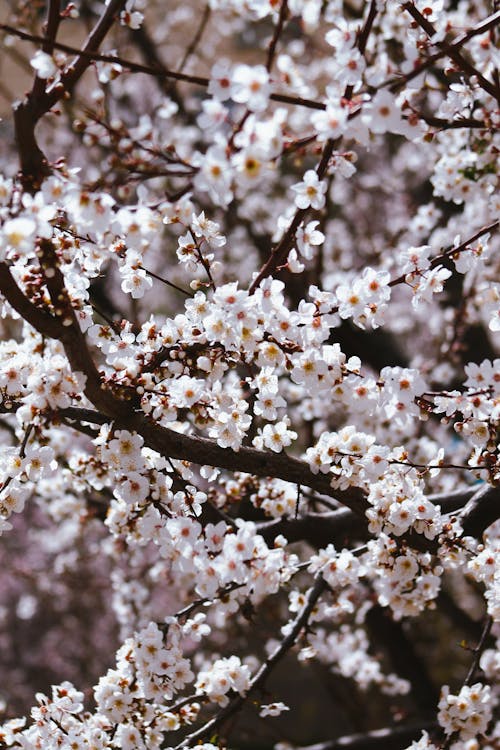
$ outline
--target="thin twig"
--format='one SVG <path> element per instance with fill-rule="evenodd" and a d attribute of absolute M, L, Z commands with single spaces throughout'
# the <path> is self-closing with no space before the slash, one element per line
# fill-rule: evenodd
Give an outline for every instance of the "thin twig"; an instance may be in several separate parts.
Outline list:
<path fill-rule="evenodd" d="M 198 27 L 192 40 L 188 46 L 185 52 L 178 69 L 178 72 L 182 72 L 189 59 L 195 52 L 200 42 L 209 20 L 211 13 L 211 6 L 207 3 L 204 8 L 202 16 Z"/>
<path fill-rule="evenodd" d="M 207 88 L 210 82 L 209 77 L 188 74 L 142 64 L 112 55 L 103 54 L 86 49 L 80 50 L 70 45 L 54 42 L 54 48 L 72 54 L 76 54 L 89 61 L 105 62 L 120 65 L 131 72 L 142 73 L 161 79 L 171 79 L 201 86 Z M 320 110 L 326 110 L 326 104 L 313 100 L 280 93 L 270 93 L 270 99 L 278 102 Z M 25 32 L 5 24 L 0 24 L 0 29 L 27 41 L 42 44 L 46 42 L 46 37 Z M 56 98 L 51 106 L 57 102 Z"/>
<path fill-rule="evenodd" d="M 143 267 L 146 274 L 172 288 L 189 297 L 193 297 L 194 296 L 192 292 L 188 290 L 186 290 L 172 282 Z"/>
<path fill-rule="evenodd" d="M 493 622 L 493 618 L 489 615 L 485 621 L 480 640 L 476 647 L 473 651 L 474 657 L 463 684 L 467 686 L 471 685 L 476 671 L 478 667 L 481 656 L 486 644 L 486 642 L 491 630 Z"/>
<path fill-rule="evenodd" d="M 282 0 L 278 20 L 271 40 L 269 45 L 266 66 L 268 73 L 271 73 L 275 57 L 278 42 L 288 15 L 288 9 L 287 0 Z"/>
<path fill-rule="evenodd" d="M 442 253 L 435 257 L 430 261 L 428 270 L 431 270 L 437 267 L 441 262 L 449 257 L 464 251 L 477 239 L 487 233 L 495 231 L 500 225 L 500 221 L 498 220 L 484 227 L 483 227 L 470 237 L 457 246 L 451 246 Z M 408 274 L 403 274 L 389 282 L 388 286 L 392 287 L 399 284 L 404 283 Z"/>
<path fill-rule="evenodd" d="M 201 739 L 211 735 L 228 719 L 239 711 L 249 696 L 263 686 L 271 672 L 296 642 L 302 630 L 306 625 L 320 597 L 327 587 L 322 575 L 318 574 L 312 587 L 307 594 L 305 603 L 295 619 L 287 635 L 272 654 L 264 663 L 251 681 L 245 695 L 238 695 L 225 707 L 217 715 L 187 737 L 174 750 L 179 750 L 196 743 Z"/>

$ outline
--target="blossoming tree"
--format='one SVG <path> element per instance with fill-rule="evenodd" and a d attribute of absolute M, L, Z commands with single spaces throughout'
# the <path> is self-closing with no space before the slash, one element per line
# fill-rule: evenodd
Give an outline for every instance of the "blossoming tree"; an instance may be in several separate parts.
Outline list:
<path fill-rule="evenodd" d="M 500 668 L 499 481 L 500 359 L 495 357 L 500 321 L 497 166 L 500 151 L 499 4 L 488 0 L 210 0 L 206 3 L 146 3 L 133 0 L 49 2 L 13 4 L 2 30 L 5 57 L 30 62 L 30 84 L 23 96 L 5 75 L 1 95 L 15 99 L 2 124 L 4 139 L 0 185 L 0 440 L 1 575 L 3 667 L 0 748 L 81 750 L 187 748 L 402 748 L 470 750 L 499 747 L 495 684 Z M 45 629 L 48 639 L 34 649 L 26 634 Z M 18 682 L 27 717 L 15 718 Z M 321 709 L 307 720 L 309 690 Z"/>

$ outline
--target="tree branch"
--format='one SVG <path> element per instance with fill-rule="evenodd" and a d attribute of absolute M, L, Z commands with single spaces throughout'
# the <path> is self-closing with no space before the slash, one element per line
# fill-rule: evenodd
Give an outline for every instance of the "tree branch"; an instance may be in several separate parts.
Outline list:
<path fill-rule="evenodd" d="M 473 651 L 474 657 L 463 684 L 466 685 L 471 685 L 474 679 L 476 671 L 479 665 L 479 662 L 491 630 L 493 623 L 493 618 L 489 615 L 485 621 L 479 642 Z"/>
<path fill-rule="evenodd" d="M 258 530 L 269 545 L 281 533 L 289 542 L 306 541 L 317 547 L 326 547 L 329 543 L 333 543 L 337 546 L 343 545 L 350 539 L 364 541 L 370 538 L 367 528 L 366 519 L 354 513 L 346 507 L 327 513 L 310 513 L 300 518 L 280 518 L 269 521 L 264 521 L 258 524 Z M 439 505 L 443 514 L 458 512 L 477 491 L 473 488 L 468 488 L 450 493 L 428 495 L 427 499 L 434 504 Z M 411 541 L 416 538 L 413 534 Z M 332 493 L 337 497 L 333 489 Z"/>
<path fill-rule="evenodd" d="M 424 61 L 415 67 L 409 72 L 398 77 L 394 77 L 380 85 L 377 88 L 391 87 L 391 89 L 396 90 L 417 77 L 441 58 L 448 54 L 443 48 L 440 51 L 430 56 Z M 497 11 L 478 24 L 449 45 L 455 51 L 459 51 L 462 46 L 475 36 L 486 32 L 496 27 L 500 20 L 500 11 Z"/>
<path fill-rule="evenodd" d="M 65 93 L 73 88 L 90 63 L 87 53 L 95 50 L 103 40 L 112 24 L 118 11 L 125 5 L 126 0 L 110 0 L 97 24 L 87 39 L 82 51 L 76 51 L 78 57 L 61 75 L 59 80 L 47 91 L 45 87 L 45 82 L 36 77 L 31 91 L 24 100 L 15 102 L 13 106 L 15 130 L 21 169 L 21 177 L 24 188 L 30 192 L 35 192 L 43 180 L 50 172 L 47 160 L 38 145 L 35 134 L 35 128 L 40 118 L 50 110 L 62 97 Z M 47 25 L 47 37 L 33 37 L 30 41 L 39 41 L 44 49 L 53 49 L 60 46 L 54 41 L 58 23 L 56 16 L 58 12 L 58 4 L 54 1 L 49 8 L 49 15 Z M 24 33 L 10 27 L 0 26 L 4 30 L 26 39 Z"/>
<path fill-rule="evenodd" d="M 4 262 L 0 262 L 0 291 L 11 306 L 19 315 L 31 325 L 41 334 L 53 339 L 57 339 L 61 333 L 61 323 L 47 312 L 33 304 L 24 294 L 19 287 L 12 274 L 9 265 Z"/>
<path fill-rule="evenodd" d="M 422 722 L 401 726 L 395 726 L 363 733 L 346 736 L 337 739 L 298 748 L 296 750 L 385 750 L 400 750 L 410 742 L 419 738 L 423 730 L 431 730 L 437 727 L 436 722 Z"/>
<path fill-rule="evenodd" d="M 143 438 L 147 446 L 169 457 L 182 460 L 187 460 L 196 464 L 205 464 L 233 471 L 240 471 L 262 477 L 273 477 L 308 487 L 328 496 L 333 497 L 359 515 L 363 516 L 367 506 L 364 494 L 360 489 L 353 487 L 343 490 L 334 489 L 330 483 L 330 477 L 312 473 L 306 462 L 288 455 L 284 452 L 279 453 L 267 452 L 247 447 L 241 447 L 238 452 L 228 448 L 221 448 L 214 440 L 203 437 L 182 434 L 153 423 L 140 413 L 135 414 L 118 420 L 117 425 L 138 432 Z"/>
<path fill-rule="evenodd" d="M 288 16 L 288 0 L 281 0 L 281 5 L 278 20 L 271 41 L 269 45 L 266 66 L 267 71 L 271 73 L 272 68 L 276 52 L 277 45 L 285 23 Z"/>
<path fill-rule="evenodd" d="M 445 41 L 438 41 L 434 43 L 464 72 L 471 76 L 475 76 L 480 86 L 496 100 L 500 102 L 500 88 L 483 76 L 475 66 L 471 64 L 455 46 Z M 436 36 L 436 30 L 432 23 L 425 18 L 412 2 L 407 2 L 402 6 L 412 17 L 431 39 Z"/>
<path fill-rule="evenodd" d="M 88 54 L 97 50 L 109 31 L 116 17 L 126 4 L 126 0 L 110 0 L 99 20 L 87 39 L 81 51 L 77 51 L 78 56 L 65 70 L 58 81 L 53 84 L 39 101 L 38 107 L 39 117 L 47 112 L 61 99 L 65 92 L 70 92 L 89 66 L 91 61 Z"/>
<path fill-rule="evenodd" d="M 54 48 L 72 54 L 77 54 L 90 62 L 97 61 L 120 65 L 131 72 L 142 73 L 161 79 L 169 79 L 201 86 L 206 88 L 211 80 L 207 77 L 188 74 L 170 70 L 158 64 L 158 67 L 141 64 L 114 55 L 102 54 L 84 49 L 80 50 L 70 45 L 58 42 L 54 42 Z M 269 98 L 273 101 L 319 110 L 326 110 L 326 104 L 313 100 L 280 93 L 271 93 Z M 0 29 L 29 42 L 42 44 L 47 41 L 46 37 L 32 34 L 20 30 L 6 24 L 0 24 Z"/>
<path fill-rule="evenodd" d="M 201 40 L 211 15 L 211 7 L 209 3 L 206 3 L 197 29 L 196 30 L 193 38 L 186 49 L 178 68 L 179 72 L 183 71 L 187 63 L 196 50 Z"/>
<path fill-rule="evenodd" d="M 273 275 L 280 266 L 286 263 L 290 251 L 295 241 L 296 233 L 310 209 L 300 209 L 296 210 L 288 229 L 276 246 L 272 248 L 268 258 L 249 287 L 249 293 L 253 294 L 264 279 Z M 326 142 L 316 172 L 319 179 L 323 179 L 326 174 L 331 157 L 341 138 L 329 138 Z M 374 22 L 377 10 L 376 0 L 372 0 L 364 26 L 358 37 L 357 45 L 362 55 L 364 53 L 368 37 Z M 345 100 L 351 100 L 353 93 L 353 87 L 349 85 L 345 88 L 344 96 Z"/>
<path fill-rule="evenodd" d="M 56 315 L 61 321 L 56 338 L 62 343 L 67 357 L 73 372 L 82 372 L 86 378 L 84 389 L 85 394 L 96 408 L 113 417 L 117 417 L 130 411 L 130 403 L 115 397 L 110 390 L 105 387 L 95 364 L 90 354 L 85 337 L 82 332 L 64 282 L 64 277 L 59 267 L 57 256 L 50 240 L 41 240 L 40 244 L 41 254 L 40 258 L 42 270 L 54 309 Z"/>
<path fill-rule="evenodd" d="M 322 576 L 318 574 L 313 586 L 309 591 L 304 605 L 293 622 L 288 634 L 281 642 L 274 652 L 262 665 L 252 680 L 245 695 L 238 695 L 212 719 L 199 729 L 190 734 L 175 749 L 187 747 L 213 734 L 225 721 L 238 712 L 250 695 L 263 686 L 271 672 L 295 643 L 301 631 L 307 624 L 309 618 L 317 602 L 327 586 Z"/>
<path fill-rule="evenodd" d="M 474 494 L 465 507 L 461 515 L 461 519 L 464 535 L 476 538 L 480 538 L 485 530 L 500 517 L 500 487 L 496 487 L 489 485 L 484 485 Z"/>
<path fill-rule="evenodd" d="M 50 56 L 53 52 L 53 45 L 55 41 L 59 25 L 61 20 L 60 9 L 60 0 L 49 0 L 47 12 L 47 16 L 44 28 L 47 41 L 42 46 L 42 50 Z M 33 85 L 32 96 L 36 98 L 43 95 L 46 83 L 45 80 L 37 76 Z"/>

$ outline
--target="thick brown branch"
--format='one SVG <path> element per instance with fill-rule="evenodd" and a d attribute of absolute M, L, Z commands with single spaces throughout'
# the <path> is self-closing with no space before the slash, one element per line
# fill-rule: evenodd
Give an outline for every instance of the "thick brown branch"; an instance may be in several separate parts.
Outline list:
<path fill-rule="evenodd" d="M 275 477 L 307 487 L 323 495 L 334 498 L 347 507 L 327 514 L 312 514 L 296 519 L 284 518 L 259 524 L 259 531 L 269 543 L 279 534 L 283 534 L 290 541 L 308 540 L 316 546 L 323 546 L 353 534 L 361 541 L 367 536 L 364 514 L 368 505 L 360 489 L 339 490 L 331 487 L 328 475 L 311 473 L 305 462 L 283 453 L 266 452 L 251 448 L 242 447 L 238 452 L 218 446 L 214 440 L 198 436 L 181 434 L 155 424 L 138 412 L 120 421 L 120 425 L 137 431 L 145 439 L 148 446 L 171 458 L 190 461 L 196 464 L 206 464 L 229 470 L 239 470 L 261 477 Z M 449 493 L 429 495 L 428 499 L 433 503 L 440 506 L 443 513 L 448 514 L 464 509 L 464 524 L 470 535 L 474 526 L 482 533 L 482 524 L 486 523 L 481 500 L 486 493 L 489 513 L 492 509 L 490 491 L 497 492 L 496 488 L 489 487 L 478 492 L 473 487 Z M 70 407 L 57 413 L 74 421 L 102 425 L 109 421 L 109 416 L 89 409 Z"/>
<path fill-rule="evenodd" d="M 97 50 L 109 31 L 117 16 L 125 5 L 126 0 L 110 0 L 99 20 L 87 39 L 82 50 L 77 52 L 78 57 L 68 66 L 62 74 L 59 81 L 54 84 L 37 103 L 37 109 L 40 117 L 47 112 L 61 99 L 65 92 L 71 91 L 91 63 L 87 53 L 91 53 Z"/>
<path fill-rule="evenodd" d="M 49 338 L 57 339 L 61 332 L 61 327 L 60 322 L 53 318 L 50 314 L 36 306 L 26 297 L 17 284 L 11 272 L 10 267 L 4 262 L 0 262 L 0 291 L 11 306 L 17 313 L 40 333 Z"/>
<path fill-rule="evenodd" d="M 40 260 L 46 283 L 55 312 L 61 322 L 56 338 L 61 341 L 73 372 L 82 372 L 86 378 L 84 389 L 85 394 L 95 407 L 112 417 L 116 417 L 130 411 L 130 404 L 116 398 L 109 390 L 104 387 L 96 366 L 90 354 L 85 337 L 82 332 L 64 282 L 64 277 L 60 269 L 55 251 L 50 240 L 42 240 L 40 244 L 41 252 Z"/>
<path fill-rule="evenodd" d="M 367 506 L 363 491 L 354 487 L 343 490 L 332 488 L 329 476 L 311 473 L 308 463 L 283 453 L 266 452 L 253 448 L 243 447 L 237 452 L 228 448 L 222 448 L 213 440 L 208 438 L 178 433 L 154 423 L 138 412 L 128 417 L 118 421 L 118 426 L 138 432 L 144 439 L 146 444 L 163 455 L 182 460 L 187 460 L 196 464 L 205 464 L 233 471 L 240 471 L 261 477 L 274 477 L 305 486 L 336 499 L 359 515 L 364 515 Z"/>
<path fill-rule="evenodd" d="M 45 82 L 35 76 L 32 90 L 24 100 L 15 102 L 13 106 L 15 130 L 21 170 L 21 178 L 24 188 L 30 192 L 35 192 L 43 180 L 50 172 L 47 160 L 38 145 L 35 134 L 36 124 L 62 97 L 65 93 L 73 88 L 90 63 L 90 59 L 77 50 L 78 57 L 61 75 L 60 79 L 46 92 Z M 100 19 L 86 41 L 83 52 L 91 52 L 98 48 L 113 22 L 117 13 L 125 4 L 125 0 L 110 0 Z M 57 31 L 59 11 L 58 4 L 54 2 L 50 5 L 47 26 L 47 37 L 35 37 L 42 44 L 42 48 L 52 50 L 56 47 L 55 36 Z M 23 33 L 8 27 L 0 27 L 19 36 Z"/>
<path fill-rule="evenodd" d="M 35 135 L 35 129 L 36 119 L 32 99 L 28 98 L 24 100 L 14 102 L 13 109 L 15 133 L 20 165 L 22 186 L 29 192 L 36 192 L 44 178 L 51 174 L 47 159 L 39 147 Z"/>
<path fill-rule="evenodd" d="M 365 541 L 370 538 L 367 527 L 366 519 L 346 508 L 342 508 L 328 513 L 310 513 L 300 518 L 283 518 L 261 522 L 258 526 L 259 532 L 270 545 L 279 534 L 283 534 L 289 542 L 306 541 L 316 548 L 325 547 L 330 543 L 334 543 L 338 548 L 354 540 Z M 434 504 L 439 505 L 443 514 L 453 513 L 463 509 L 465 505 L 476 492 L 472 487 L 452 493 L 429 495 L 428 500 Z M 411 544 L 415 539 L 414 534 L 409 540 Z M 333 489 L 330 494 L 337 495 Z"/>
<path fill-rule="evenodd" d="M 367 503 L 363 493 L 357 487 L 342 491 L 331 487 L 327 476 L 311 474 L 307 463 L 283 453 L 277 454 L 244 447 L 237 452 L 220 447 L 213 440 L 198 436 L 180 434 L 151 422 L 137 412 L 119 420 L 119 426 L 136 431 L 145 439 L 146 444 L 166 457 L 189 461 L 195 464 L 206 464 L 229 470 L 240 470 L 256 476 L 279 478 L 311 489 L 325 496 L 332 497 L 346 506 L 330 513 L 320 514 L 312 513 L 296 519 L 284 518 L 258 523 L 258 531 L 270 545 L 279 533 L 284 535 L 290 542 L 307 541 L 317 548 L 333 543 L 339 546 L 355 539 L 359 542 L 369 538 L 365 516 Z M 490 514 L 499 513 L 492 501 L 490 490 L 497 492 L 496 488 L 488 487 L 479 491 L 469 488 L 449 493 L 428 495 L 429 502 L 439 505 L 443 514 L 455 513 L 463 509 L 464 527 L 468 535 L 481 534 L 490 521 Z M 94 410 L 76 407 L 69 407 L 55 413 L 56 417 L 74 421 L 76 430 L 78 423 L 102 425 L 110 421 L 110 416 Z M 411 535 L 406 542 L 436 552 L 436 542 L 428 540 L 419 535 Z M 487 505 L 487 514 L 482 504 Z M 7 411 L 16 411 L 14 407 Z"/>
<path fill-rule="evenodd" d="M 464 535 L 480 539 L 484 531 L 500 517 L 500 487 L 494 487 L 490 485 L 483 486 L 474 494 L 465 507 L 461 515 L 461 519 Z"/>
<path fill-rule="evenodd" d="M 332 541 L 340 545 L 345 538 L 353 534 L 361 541 L 367 538 L 365 512 L 368 506 L 364 494 L 360 489 L 353 487 L 346 490 L 338 490 L 331 486 L 329 476 L 311 472 L 307 463 L 284 453 L 275 453 L 244 447 L 238 451 L 218 446 L 214 440 L 199 436 L 181 434 L 152 422 L 140 412 L 132 412 L 124 416 L 112 410 L 116 408 L 132 410 L 130 406 L 115 400 L 110 402 L 110 413 L 104 414 L 97 411 L 72 407 L 60 411 L 60 416 L 79 422 L 103 424 L 115 417 L 118 426 L 136 432 L 142 436 L 147 446 L 164 456 L 201 465 L 205 464 L 232 471 L 241 471 L 260 477 L 274 477 L 309 488 L 323 495 L 334 498 L 351 510 L 340 509 L 328 514 L 313 514 L 297 519 L 280 519 L 259 524 L 259 532 L 269 543 L 279 534 L 283 534 L 290 541 L 309 540 L 315 546 L 325 546 Z M 461 515 L 465 534 L 478 537 L 497 518 L 499 511 L 498 495 L 500 489 L 488 486 L 477 491 L 471 488 L 444 494 L 430 495 L 428 500 L 440 506 L 443 513 L 452 513 L 464 508 Z M 412 546 L 436 552 L 436 542 L 428 540 L 420 535 L 413 534 L 407 540 Z"/>

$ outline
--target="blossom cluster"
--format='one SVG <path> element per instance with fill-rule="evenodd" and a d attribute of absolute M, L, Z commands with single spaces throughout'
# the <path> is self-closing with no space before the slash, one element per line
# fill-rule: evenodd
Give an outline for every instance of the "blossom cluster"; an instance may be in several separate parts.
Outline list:
<path fill-rule="evenodd" d="M 381 605 L 390 607 L 396 620 L 410 616 L 415 616 L 426 607 L 435 608 L 435 600 L 440 590 L 442 569 L 441 565 L 436 565 L 429 553 L 420 553 L 410 548 L 400 550 L 392 539 L 381 534 L 376 540 L 368 542 L 369 554 L 374 564 L 375 574 L 373 584 L 378 596 L 378 600 Z"/>
<path fill-rule="evenodd" d="M 478 683 L 471 686 L 463 686 L 457 696 L 450 693 L 448 686 L 443 687 L 439 705 L 438 719 L 447 736 L 458 732 L 461 740 L 467 740 L 484 734 L 492 717 L 495 702 L 489 686 Z"/>
<path fill-rule="evenodd" d="M 304 712 L 321 727 L 332 701 L 326 693 L 316 708 L 308 702 L 308 661 L 316 659 L 349 691 L 369 691 L 374 712 L 352 732 L 429 712 L 419 685 L 446 680 L 436 710 L 438 727 L 412 744 L 414 750 L 494 748 L 500 727 L 494 725 L 500 612 L 498 485 L 500 478 L 500 303 L 498 227 L 498 16 L 486 1 L 344 2 L 340 0 L 210 0 L 206 3 L 108 0 L 83 5 L 48 3 L 45 26 L 29 3 L 12 3 L 4 46 L 13 59 L 15 35 L 34 44 L 24 62 L 33 80 L 15 107 L 12 144 L 2 145 L 0 173 L 0 534 L 6 550 L 0 577 L 0 666 L 19 653 L 0 690 L 0 748 L 79 750 L 214 749 L 241 745 L 240 708 L 259 713 L 255 744 L 276 742 L 266 721 L 283 713 L 292 723 L 298 705 L 285 671 L 299 661 Z M 35 632 L 52 670 L 41 688 L 30 634 Z M 381 611 L 398 635 L 398 645 L 371 624 Z M 9 703 L 9 681 L 14 695 L 36 694 L 34 708 Z M 82 52 L 59 39 L 80 38 L 91 29 Z M 479 646 L 466 645 L 485 617 Z M 15 584 L 3 586 L 12 553 Z M 102 665 L 84 657 L 94 642 Z M 286 679 L 267 679 L 279 663 Z M 397 660 L 414 650 L 410 667 Z M 70 638 L 79 646 L 70 665 Z M 431 629 L 437 645 L 427 649 Z"/>

